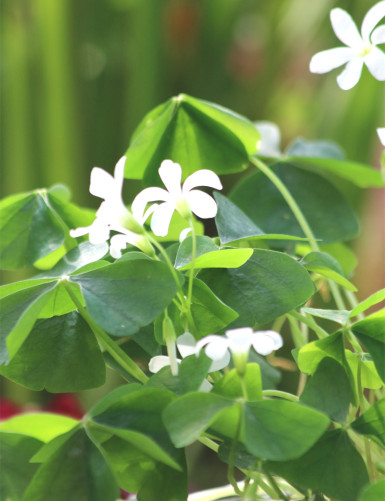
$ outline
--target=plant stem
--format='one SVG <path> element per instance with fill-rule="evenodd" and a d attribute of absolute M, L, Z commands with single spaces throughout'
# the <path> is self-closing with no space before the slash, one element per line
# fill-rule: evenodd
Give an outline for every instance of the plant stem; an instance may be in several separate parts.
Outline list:
<path fill-rule="evenodd" d="M 196 234 L 194 226 L 192 219 L 191 218 L 189 222 L 192 233 L 192 245 L 191 266 L 189 272 L 189 276 L 188 293 L 187 298 L 189 310 L 190 310 L 192 299 L 193 282 L 194 274 L 194 267 L 196 256 L 197 245 L 196 238 Z"/>
<path fill-rule="evenodd" d="M 288 400 L 288 401 L 297 402 L 299 401 L 299 397 L 295 395 L 283 391 L 277 390 L 263 390 L 262 393 L 263 396 L 267 396 L 276 397 L 282 398 Z"/>
<path fill-rule="evenodd" d="M 361 356 L 358 361 L 357 374 L 357 384 L 359 400 L 360 410 L 360 414 L 364 413 L 366 409 L 365 397 L 364 397 L 362 385 L 362 361 Z M 364 439 L 364 444 L 366 460 L 369 476 L 371 481 L 373 481 L 375 476 L 373 464 L 371 454 L 370 444 L 367 437 L 363 437 Z"/>
<path fill-rule="evenodd" d="M 270 484 L 279 496 L 279 498 L 285 501 L 289 501 L 289 498 L 282 492 L 277 483 L 271 474 L 264 468 L 263 471 Z"/>
<path fill-rule="evenodd" d="M 136 379 L 143 383 L 147 382 L 148 378 L 145 374 L 136 364 L 110 337 L 92 318 L 83 306 L 69 284 L 67 279 L 61 279 L 68 294 L 77 308 L 80 314 L 87 323 L 97 338 L 107 351 L 115 360 L 124 369 Z"/>
<path fill-rule="evenodd" d="M 289 314 L 289 316 L 291 316 L 307 325 L 315 332 L 319 339 L 325 338 L 328 337 L 328 333 L 323 329 L 311 318 L 303 315 L 294 310 L 292 310 Z"/>
<path fill-rule="evenodd" d="M 236 449 L 239 439 L 241 430 L 243 414 L 243 407 L 241 403 L 239 403 L 239 415 L 237 427 L 236 431 L 231 447 L 229 456 L 229 460 L 227 474 L 228 480 L 233 487 L 236 494 L 241 495 L 242 493 L 238 486 L 234 476 L 235 458 Z"/>

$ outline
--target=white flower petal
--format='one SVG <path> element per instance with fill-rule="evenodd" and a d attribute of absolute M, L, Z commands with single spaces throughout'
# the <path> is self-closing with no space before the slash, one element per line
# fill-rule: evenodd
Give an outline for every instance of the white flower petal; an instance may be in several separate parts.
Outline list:
<path fill-rule="evenodd" d="M 170 160 L 164 160 L 161 165 L 158 172 L 165 186 L 170 194 L 174 198 L 179 198 L 181 195 L 181 186 L 182 170 L 180 165 Z"/>
<path fill-rule="evenodd" d="M 255 337 L 253 342 L 252 345 L 257 353 L 261 354 L 261 355 L 265 356 L 269 354 L 273 351 L 274 351 L 274 341 L 271 337 L 267 336 L 265 336 L 261 333 Z"/>
<path fill-rule="evenodd" d="M 191 333 L 187 332 L 185 332 L 185 333 L 177 338 L 176 343 L 180 354 L 181 354 L 182 358 L 195 354 L 196 342 L 196 341 L 194 337 Z"/>
<path fill-rule="evenodd" d="M 345 10 L 338 8 L 331 10 L 330 17 L 331 23 L 334 31 L 337 37 L 346 45 L 353 48 L 357 49 L 363 45 L 363 41 L 353 20 L 349 14 Z"/>
<path fill-rule="evenodd" d="M 210 366 L 208 371 L 209 373 L 217 371 L 222 369 L 228 366 L 230 361 L 230 354 L 228 350 L 227 349 L 224 355 L 224 356 L 213 361 Z"/>
<path fill-rule="evenodd" d="M 115 194 L 116 190 L 115 183 L 113 176 L 104 170 L 98 167 L 94 167 L 91 172 L 90 188 L 89 189 L 90 193 L 93 195 L 103 199 L 109 198 L 110 196 Z"/>
<path fill-rule="evenodd" d="M 169 202 L 165 202 L 157 206 L 152 216 L 151 223 L 151 228 L 154 234 L 158 236 L 165 236 L 167 235 L 172 216 L 174 212 L 175 208 L 173 204 Z"/>
<path fill-rule="evenodd" d="M 274 350 L 277 350 L 283 346 L 283 340 L 280 334 L 275 331 L 269 330 L 267 331 L 263 331 L 264 335 L 269 337 L 273 340 L 274 346 Z"/>
<path fill-rule="evenodd" d="M 355 52 L 351 48 L 345 47 L 340 47 L 323 51 L 316 54 L 311 59 L 309 68 L 312 73 L 325 73 L 330 71 L 351 60 L 354 56 Z"/>
<path fill-rule="evenodd" d="M 133 215 L 136 220 L 141 222 L 144 216 L 146 207 L 148 203 L 160 200 L 161 201 L 166 201 L 170 199 L 170 196 L 167 191 L 162 188 L 156 187 L 151 187 L 143 190 L 135 197 L 133 201 L 131 206 L 131 210 Z"/>
<path fill-rule="evenodd" d="M 99 244 L 105 242 L 109 239 L 110 233 L 110 229 L 108 225 L 104 222 L 97 218 L 96 218 L 90 227 L 89 232 L 89 239 L 90 243 L 95 244 Z"/>
<path fill-rule="evenodd" d="M 273 157 L 281 155 L 281 135 L 279 127 L 275 124 L 271 122 L 265 121 L 258 121 L 254 123 L 261 137 L 261 145 L 258 151 L 258 155 Z"/>
<path fill-rule="evenodd" d="M 192 230 L 191 228 L 186 228 L 182 230 L 179 236 L 179 241 L 180 243 L 185 240 L 185 239 Z"/>
<path fill-rule="evenodd" d="M 377 128 L 377 133 L 382 144 L 385 148 L 385 127 L 383 128 Z"/>
<path fill-rule="evenodd" d="M 197 171 L 187 177 L 183 185 L 183 195 L 185 196 L 190 190 L 199 186 L 205 186 L 220 190 L 223 188 L 220 179 L 218 175 L 212 171 L 207 169 L 203 169 L 198 171 Z"/>
<path fill-rule="evenodd" d="M 377 47 L 373 47 L 369 54 L 364 57 L 364 62 L 368 68 L 370 72 L 377 80 L 381 81 L 385 81 L 385 53 L 378 48 Z"/>
<path fill-rule="evenodd" d="M 128 242 L 126 236 L 121 234 L 122 235 L 115 235 L 111 238 L 110 243 L 110 253 L 113 258 L 118 259 L 122 256 L 122 252 L 121 251 L 126 248 Z"/>
<path fill-rule="evenodd" d="M 150 359 L 149 364 L 149 371 L 153 373 L 157 373 L 158 372 L 163 368 L 167 366 L 170 366 L 170 361 L 168 356 L 160 355 L 161 356 L 156 356 Z"/>
<path fill-rule="evenodd" d="M 248 353 L 253 340 L 253 336 L 254 334 L 252 328 L 248 327 L 233 329 L 226 332 L 226 336 L 229 341 L 229 348 L 231 352 L 236 354 L 241 353 Z"/>
<path fill-rule="evenodd" d="M 382 25 L 378 27 L 372 32 L 371 39 L 372 44 L 376 45 L 383 44 L 385 43 L 385 25 Z"/>
<path fill-rule="evenodd" d="M 355 86 L 359 80 L 361 75 L 363 64 L 363 58 L 357 57 L 348 62 L 346 67 L 342 73 L 337 77 L 337 82 L 341 89 L 348 90 Z"/>
<path fill-rule="evenodd" d="M 209 195 L 199 190 L 194 190 L 187 193 L 186 199 L 190 207 L 191 211 L 199 217 L 204 219 L 211 218 L 215 217 L 217 213 L 217 205 L 214 199 Z"/>
<path fill-rule="evenodd" d="M 124 178 L 124 173 L 126 160 L 126 156 L 123 156 L 117 163 L 114 170 L 114 177 L 116 185 L 121 187 L 122 189 Z"/>
<path fill-rule="evenodd" d="M 224 357 L 226 352 L 228 348 L 228 341 L 225 337 L 217 335 L 210 335 L 203 338 L 197 342 L 195 350 L 196 355 L 198 356 L 202 348 L 206 345 L 205 352 L 207 356 L 213 360 L 219 360 Z"/>
<path fill-rule="evenodd" d="M 77 237 L 83 236 L 89 233 L 91 225 L 86 227 L 80 227 L 75 229 L 71 229 L 69 233 L 72 238 L 79 238 Z"/>
<path fill-rule="evenodd" d="M 381 1 L 376 4 L 369 10 L 365 16 L 362 24 L 361 31 L 362 37 L 365 42 L 368 43 L 370 38 L 370 35 L 375 27 L 382 19 L 385 15 L 385 1 Z"/>
<path fill-rule="evenodd" d="M 207 379 L 204 379 L 198 391 L 205 392 L 210 392 L 212 388 L 212 384 L 207 381 Z"/>

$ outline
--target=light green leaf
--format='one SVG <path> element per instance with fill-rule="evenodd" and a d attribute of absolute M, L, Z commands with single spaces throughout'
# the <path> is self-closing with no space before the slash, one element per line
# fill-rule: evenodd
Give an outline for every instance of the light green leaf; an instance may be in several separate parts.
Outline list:
<path fill-rule="evenodd" d="M 185 240 L 182 241 L 178 249 L 177 254 L 175 260 L 175 267 L 179 269 L 190 263 L 192 258 L 192 237 L 188 236 Z M 204 236 L 196 236 L 196 258 L 200 256 L 210 252 L 217 251 L 218 247 L 210 237 Z"/>
<path fill-rule="evenodd" d="M 351 311 L 343 310 L 332 310 L 312 308 L 306 307 L 302 307 L 301 311 L 317 317 L 327 319 L 340 324 L 344 325 L 348 319 Z"/>
<path fill-rule="evenodd" d="M 73 429 L 78 423 L 78 421 L 72 418 L 58 414 L 44 413 L 29 413 L 25 414 L 17 415 L 5 421 L 0 421 L 0 431 L 13 432 L 32 437 L 44 443 L 49 442 L 55 438 Z"/>
<path fill-rule="evenodd" d="M 209 168 L 219 174 L 225 174 L 244 170 L 248 165 L 248 155 L 256 152 L 260 138 L 259 133 L 252 123 L 245 118 L 229 110 L 212 103 L 181 94 L 156 108 L 146 115 L 133 135 L 130 146 L 126 153 L 127 160 L 125 173 L 126 177 L 136 179 L 143 179 L 145 185 L 149 186 L 159 184 L 158 168 L 164 159 L 170 158 L 182 166 L 184 178 L 198 170 Z"/>
<path fill-rule="evenodd" d="M 360 498 L 359 496 L 359 501 L 376 501 L 380 500 L 383 496 L 385 492 L 385 478 L 382 478 L 373 484 L 367 486 L 361 493 Z"/>
<path fill-rule="evenodd" d="M 325 431 L 329 424 L 329 419 L 325 414 L 295 403 L 282 400 L 265 400 L 244 404 L 243 429 L 243 435 L 242 439 L 247 450 L 254 455 L 262 459 L 284 461 L 299 457 L 309 449 L 320 437 Z"/>
<path fill-rule="evenodd" d="M 377 372 L 376 368 L 372 360 L 367 360 L 367 354 L 360 360 L 361 354 L 354 353 L 349 350 L 345 350 L 346 358 L 348 362 L 355 380 L 357 384 L 358 363 L 360 362 L 361 368 L 360 366 L 361 383 L 361 387 L 369 389 L 379 389 L 383 387 L 383 383 Z"/>
<path fill-rule="evenodd" d="M 385 287 L 384 289 L 377 291 L 361 302 L 351 311 L 349 317 L 351 318 L 356 316 L 365 311 L 371 307 L 385 300 Z"/>
<path fill-rule="evenodd" d="M 376 402 L 370 407 L 354 421 L 350 425 L 352 429 L 358 433 L 369 437 L 379 444 L 383 448 L 385 449 L 385 398 Z"/>
<path fill-rule="evenodd" d="M 304 256 L 301 262 L 309 271 L 312 271 L 331 279 L 342 286 L 351 291 L 357 291 L 356 287 L 348 280 L 343 275 L 342 269 L 338 262 L 330 255 L 324 252 L 312 251 Z"/>
<path fill-rule="evenodd" d="M 247 363 L 243 384 L 237 371 L 233 369 L 225 374 L 220 380 L 216 382 L 212 391 L 217 394 L 233 399 L 244 398 L 243 389 L 243 385 L 247 392 L 247 400 L 251 402 L 263 399 L 262 398 L 262 382 L 260 366 L 256 363 Z"/>
<path fill-rule="evenodd" d="M 252 326 L 256 323 L 264 324 L 293 309 L 304 303 L 314 293 L 314 286 L 306 270 L 295 260 L 283 253 L 259 249 L 254 251 L 252 257 L 241 268 L 231 269 L 203 270 L 199 276 L 213 291 L 217 296 L 238 313 L 240 317 L 230 326 Z"/>
<path fill-rule="evenodd" d="M 209 252 L 196 258 L 194 264 L 194 268 L 198 269 L 211 268 L 238 268 L 247 262 L 253 253 L 253 249 L 242 249 L 226 249 Z M 191 268 L 191 263 L 190 263 L 181 267 L 179 271 L 184 271 Z"/>
<path fill-rule="evenodd" d="M 77 312 L 73 312 L 66 315 L 58 316 L 37 322 L 24 343 L 7 366 L 0 366 L 0 374 L 17 383 L 35 391 L 39 391 L 45 389 L 50 392 L 72 392 L 101 386 L 105 380 L 105 364 L 98 344 L 90 328 Z"/>

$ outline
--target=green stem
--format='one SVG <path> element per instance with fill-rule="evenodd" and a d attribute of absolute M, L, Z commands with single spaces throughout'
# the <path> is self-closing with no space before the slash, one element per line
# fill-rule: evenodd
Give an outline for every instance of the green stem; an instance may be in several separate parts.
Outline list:
<path fill-rule="evenodd" d="M 366 409 L 365 397 L 364 397 L 362 385 L 362 361 L 361 356 L 358 361 L 357 374 L 357 385 L 359 400 L 360 410 L 360 414 L 364 413 Z M 368 437 L 364 437 L 364 444 L 366 461 L 368 469 L 369 476 L 371 481 L 373 481 L 375 476 L 373 463 L 372 459 L 371 454 L 370 444 L 367 438 Z"/>
<path fill-rule="evenodd" d="M 292 316 L 288 315 L 288 319 L 291 327 L 291 331 L 294 344 L 296 348 L 300 348 L 303 346 L 307 344 L 307 342 L 304 336 L 297 323 L 296 319 Z"/>
<path fill-rule="evenodd" d="M 80 314 L 87 323 L 97 338 L 107 351 L 115 360 L 118 364 L 140 382 L 145 383 L 147 382 L 148 378 L 145 374 L 136 364 L 109 336 L 92 318 L 83 306 L 69 284 L 67 279 L 63 279 L 62 282 L 68 294 L 76 306 Z"/>
<path fill-rule="evenodd" d="M 312 318 L 302 315 L 293 309 L 289 314 L 289 316 L 291 316 L 303 323 L 309 327 L 315 332 L 319 339 L 320 339 L 328 337 L 328 333 L 317 324 Z"/>
<path fill-rule="evenodd" d="M 239 417 L 236 431 L 231 447 L 229 456 L 229 460 L 227 474 L 228 479 L 229 483 L 233 486 L 235 494 L 242 495 L 242 491 L 239 488 L 236 481 L 234 476 L 235 458 L 236 449 L 239 439 L 241 430 L 243 414 L 243 407 L 241 403 L 239 403 Z"/>
<path fill-rule="evenodd" d="M 194 226 L 192 219 L 191 218 L 189 222 L 192 233 L 192 245 L 191 266 L 189 272 L 189 276 L 188 293 L 187 298 L 189 310 L 190 310 L 191 306 L 192 298 L 193 284 L 194 274 L 194 267 L 196 256 L 197 245 L 196 238 L 196 234 Z"/>
<path fill-rule="evenodd" d="M 271 472 L 267 471 L 264 467 L 263 471 L 266 477 L 270 484 L 273 488 L 279 497 L 281 499 L 285 501 L 289 501 L 289 499 L 282 491 L 278 485 L 274 478 L 270 473 Z"/>
<path fill-rule="evenodd" d="M 295 402 L 299 402 L 299 397 L 295 395 L 283 391 L 277 390 L 263 390 L 262 393 L 263 396 L 273 397 L 277 397 L 285 399 L 289 401 Z"/>
<path fill-rule="evenodd" d="M 204 436 L 201 436 L 198 440 L 204 445 L 215 452 L 218 453 L 219 447 L 219 445 L 215 442 L 209 438 Z"/>

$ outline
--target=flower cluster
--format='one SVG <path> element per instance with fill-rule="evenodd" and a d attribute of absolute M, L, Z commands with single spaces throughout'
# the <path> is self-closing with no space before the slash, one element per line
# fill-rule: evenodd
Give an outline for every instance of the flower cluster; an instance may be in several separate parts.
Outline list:
<path fill-rule="evenodd" d="M 151 229 L 156 236 L 167 236 L 173 212 L 178 211 L 190 224 L 192 212 L 200 218 L 210 218 L 215 217 L 217 210 L 216 202 L 211 196 L 200 190 L 193 189 L 200 185 L 218 189 L 223 189 L 218 176 L 212 171 L 205 169 L 197 171 L 188 177 L 181 187 L 182 170 L 180 165 L 169 160 L 163 161 L 159 169 L 159 174 L 167 190 L 157 187 L 146 188 L 135 197 L 130 212 L 123 203 L 122 192 L 126 157 L 122 157 L 116 165 L 113 176 L 98 167 L 93 168 L 91 174 L 90 193 L 103 199 L 92 224 L 87 227 L 80 227 L 71 231 L 70 235 L 75 238 L 88 234 L 91 244 L 97 244 L 110 241 L 110 252 L 113 258 L 120 258 L 128 243 L 138 248 L 150 255 L 154 253 L 152 246 L 143 228 L 144 224 L 151 215 Z M 161 204 L 154 203 L 147 208 L 148 203 L 161 200 Z M 110 238 L 111 231 L 116 233 Z"/>
<path fill-rule="evenodd" d="M 374 5 L 367 13 L 363 21 L 360 34 L 350 15 L 342 9 L 338 8 L 332 10 L 330 14 L 331 24 L 336 35 L 346 46 L 323 51 L 313 56 L 310 62 L 310 71 L 314 73 L 326 73 L 346 63 L 346 67 L 337 78 L 338 85 L 344 90 L 350 89 L 356 85 L 360 78 L 364 63 L 372 75 L 379 81 L 385 81 L 385 54 L 376 46 L 385 43 L 385 25 L 375 27 L 385 16 L 385 0 Z"/>

